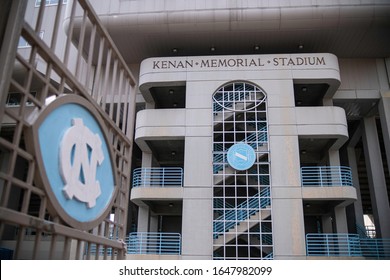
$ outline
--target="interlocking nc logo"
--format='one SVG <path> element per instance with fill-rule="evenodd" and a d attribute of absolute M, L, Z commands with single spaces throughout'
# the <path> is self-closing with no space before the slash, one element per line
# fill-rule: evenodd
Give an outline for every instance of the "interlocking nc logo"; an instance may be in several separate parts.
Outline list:
<path fill-rule="evenodd" d="M 82 202 L 86 203 L 88 208 L 94 207 L 96 203 L 96 199 L 100 196 L 101 192 L 99 181 L 96 180 L 96 176 L 97 166 L 103 163 L 104 157 L 103 152 L 101 147 L 102 143 L 98 134 L 94 134 L 89 128 L 85 126 L 82 119 L 78 118 L 74 118 L 72 121 L 72 126 L 65 133 L 60 145 L 60 156 L 59 154 L 61 176 L 65 184 L 63 191 L 64 194 L 67 199 L 73 199 L 73 197 Z"/>

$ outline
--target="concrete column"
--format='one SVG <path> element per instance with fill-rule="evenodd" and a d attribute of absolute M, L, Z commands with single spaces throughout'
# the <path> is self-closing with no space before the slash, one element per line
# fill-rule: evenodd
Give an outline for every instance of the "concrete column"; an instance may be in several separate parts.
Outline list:
<path fill-rule="evenodd" d="M 140 206 L 138 210 L 138 224 L 137 231 L 140 232 L 148 232 L 149 230 L 149 207 L 147 206 Z"/>
<path fill-rule="evenodd" d="M 363 214 L 364 216 L 361 197 L 360 188 L 360 184 L 359 180 L 357 160 L 356 155 L 355 148 L 351 147 L 347 148 L 348 161 L 352 172 L 353 184 L 356 189 L 357 196 L 357 200 L 354 203 L 354 210 L 355 214 L 356 222 L 359 225 L 364 226 L 364 219 Z"/>
<path fill-rule="evenodd" d="M 340 163 L 340 159 L 339 150 L 335 150 L 331 149 L 328 152 L 329 162 L 329 166 L 332 167 L 336 167 L 341 165 Z M 332 183 L 335 185 L 339 185 L 340 183 L 340 176 L 336 173 L 335 172 L 332 176 Z"/>
<path fill-rule="evenodd" d="M 274 251 L 275 259 L 294 259 L 306 257 L 303 205 L 301 194 L 300 169 L 299 158 L 299 145 L 297 136 L 276 136 L 270 136 L 269 142 L 270 144 L 272 191 L 272 211 L 273 229 Z"/>
<path fill-rule="evenodd" d="M 378 106 L 381 124 L 384 143 L 386 153 L 387 163 L 389 175 L 390 175 L 390 92 L 387 93 L 387 94 L 380 99 Z"/>
<path fill-rule="evenodd" d="M 338 206 L 334 208 L 336 227 L 337 234 L 338 233 L 348 233 L 347 219 L 346 216 L 346 210 L 344 206 Z"/>
<path fill-rule="evenodd" d="M 158 224 L 159 216 L 155 215 L 150 215 L 149 227 L 149 231 L 152 232 L 157 232 L 159 231 Z"/>
<path fill-rule="evenodd" d="M 333 233 L 333 230 L 332 219 L 331 215 L 326 215 L 322 216 L 322 221 L 323 233 Z"/>
<path fill-rule="evenodd" d="M 384 171 L 377 131 L 375 117 L 364 118 L 363 145 L 368 175 L 370 194 L 372 203 L 377 236 L 383 238 L 390 238 L 390 210 Z"/>
<path fill-rule="evenodd" d="M 212 227 L 212 163 L 212 141 L 211 137 L 186 137 L 185 144 L 184 181 L 184 185 L 182 221 L 182 259 L 212 259 L 213 250 Z"/>
<path fill-rule="evenodd" d="M 143 168 L 147 168 L 152 167 L 153 155 L 152 153 L 144 152 L 142 152 L 142 166 Z"/>
<path fill-rule="evenodd" d="M 329 158 L 329 165 L 332 166 L 340 166 L 340 161 L 339 150 L 333 150 L 331 148 L 328 152 Z"/>

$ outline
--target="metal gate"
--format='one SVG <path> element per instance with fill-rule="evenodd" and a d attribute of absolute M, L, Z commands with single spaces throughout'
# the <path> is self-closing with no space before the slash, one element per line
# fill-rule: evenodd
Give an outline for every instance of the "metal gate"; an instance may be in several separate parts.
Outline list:
<path fill-rule="evenodd" d="M 45 1 L 36 1 L 33 9 L 37 14 L 33 17 L 25 15 L 27 5 L 33 5 L 35 1 L 11 0 L 5 2 L 8 18 L 4 30 L 0 56 L 0 71 L 1 75 L 0 92 L 1 96 L 0 113 L 0 234 L 1 259 L 124 259 L 126 252 L 125 237 L 128 205 L 135 105 L 136 82 L 110 37 L 87 0 L 63 1 Z M 54 210 L 47 192 L 37 177 L 39 166 L 36 156 L 28 148 L 30 139 L 26 136 L 32 125 L 31 115 L 45 111 L 49 103 L 65 95 L 77 95 L 93 107 L 102 121 L 111 152 L 116 180 L 116 192 L 104 219 L 100 219 L 97 225 L 89 229 L 70 225 Z M 53 19 L 50 25 L 45 20 Z"/>

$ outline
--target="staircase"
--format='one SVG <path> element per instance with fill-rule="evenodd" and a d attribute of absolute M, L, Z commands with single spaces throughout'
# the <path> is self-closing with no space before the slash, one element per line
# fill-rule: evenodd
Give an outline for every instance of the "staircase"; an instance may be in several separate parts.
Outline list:
<path fill-rule="evenodd" d="M 266 106 L 257 108 L 259 99 L 257 95 L 261 90 L 244 83 L 239 82 L 220 89 L 214 96 L 213 112 L 214 118 L 213 172 L 214 176 L 215 196 L 213 200 L 214 209 L 213 232 L 213 240 L 214 258 L 219 259 L 242 257 L 251 251 L 247 257 L 273 259 L 272 225 L 270 220 L 271 212 L 268 152 L 268 136 L 266 110 Z M 228 148 L 234 143 L 244 143 L 252 147 L 256 154 L 256 164 L 247 170 L 239 171 L 232 168 L 227 161 Z M 247 249 L 238 244 L 248 243 Z M 224 198 L 220 197 L 222 189 Z M 232 249 L 235 243 L 237 249 Z M 245 198 L 246 194 L 250 197 Z"/>
<path fill-rule="evenodd" d="M 257 221 L 266 219 L 270 215 L 268 214 L 260 213 L 260 209 L 264 209 L 269 208 L 270 204 L 270 192 L 269 188 L 265 188 L 259 193 L 253 196 L 247 200 L 238 205 L 236 208 L 232 208 L 224 211 L 224 213 L 216 219 L 214 221 L 213 225 L 214 239 L 218 239 L 224 232 L 232 231 L 233 232 L 244 232 L 250 229 L 245 221 Z M 225 238 L 225 243 L 228 242 Z"/>
<path fill-rule="evenodd" d="M 240 142 L 247 144 L 252 147 L 255 151 L 257 155 L 257 161 L 261 158 L 268 149 L 268 148 L 265 144 L 268 138 L 267 135 L 267 126 L 262 126 L 258 131 L 250 134 L 244 139 Z M 220 172 L 227 163 L 227 159 L 226 157 L 228 150 L 223 150 L 223 144 L 214 144 L 213 161 L 213 171 L 215 175 Z M 233 169 L 230 170 L 233 172 Z"/>

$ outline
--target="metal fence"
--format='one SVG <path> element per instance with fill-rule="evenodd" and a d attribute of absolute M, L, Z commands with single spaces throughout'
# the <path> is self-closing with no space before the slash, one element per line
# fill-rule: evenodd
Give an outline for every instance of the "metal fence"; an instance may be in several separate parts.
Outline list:
<path fill-rule="evenodd" d="M 307 256 L 325 256 L 348 257 L 362 257 L 370 259 L 390 259 L 390 239 L 380 239 L 362 238 L 357 234 L 307 234 L 306 239 Z"/>
<path fill-rule="evenodd" d="M 183 169 L 178 167 L 167 167 L 165 168 L 138 168 L 134 169 L 133 174 L 133 182 L 132 186 L 135 187 L 183 187 Z"/>
<path fill-rule="evenodd" d="M 302 167 L 301 172 L 302 186 L 353 186 L 352 175 L 351 168 L 344 166 L 315 166 L 311 167 Z"/>
<path fill-rule="evenodd" d="M 93 255 L 90 251 L 84 257 L 84 247 L 96 246 L 98 253 L 102 247 L 105 252 L 114 252 L 108 256 L 112 259 L 124 258 L 126 251 L 123 240 L 126 236 L 127 209 L 129 193 L 136 83 L 134 78 L 110 37 L 87 0 L 67 1 L 67 20 L 64 22 L 65 10 L 61 0 L 57 5 L 46 6 L 43 0 L 38 8 L 32 7 L 37 16 L 30 22 L 24 19 L 27 4 L 31 5 L 32 1 L 15 0 L 10 2 L 7 23 L 1 48 L 0 63 L 1 82 L 0 87 L 1 98 L 0 111 L 0 224 L 1 247 L 12 251 L 13 259 L 63 259 L 102 258 L 97 253 Z M 48 209 L 50 202 L 46 192 L 36 179 L 37 162 L 35 157 L 26 149 L 25 132 L 30 127 L 29 116 L 33 110 L 41 112 L 49 101 L 64 95 L 78 95 L 92 105 L 104 121 L 113 153 L 116 166 L 118 190 L 110 213 L 104 221 L 92 230 L 84 231 L 71 227 L 55 215 L 50 215 Z M 17 100 L 16 106 L 7 106 L 8 93 L 12 93 Z M 27 43 L 22 49 L 17 47 L 20 40 Z M 43 26 L 51 28 L 45 29 L 44 38 L 40 36 Z M 44 22 L 53 17 L 55 22 Z M 67 34 L 62 34 L 65 29 Z"/>
<path fill-rule="evenodd" d="M 306 238 L 307 254 L 309 256 L 361 256 L 360 241 L 359 235 L 355 234 L 307 234 Z"/>
<path fill-rule="evenodd" d="M 167 233 L 145 232 L 138 232 L 134 233 L 131 233 L 126 241 L 128 245 L 128 254 L 147 254 L 170 255 L 181 255 L 181 235 L 178 233 Z"/>

